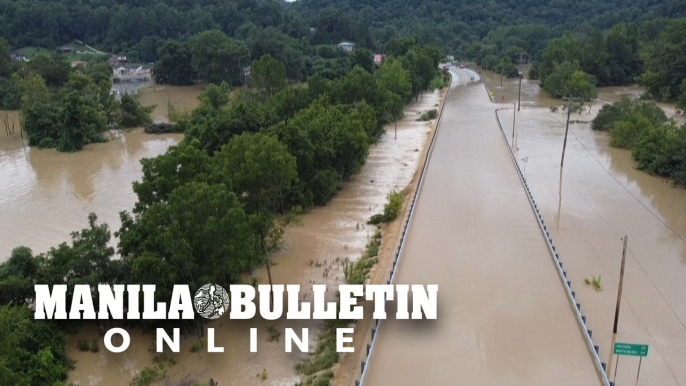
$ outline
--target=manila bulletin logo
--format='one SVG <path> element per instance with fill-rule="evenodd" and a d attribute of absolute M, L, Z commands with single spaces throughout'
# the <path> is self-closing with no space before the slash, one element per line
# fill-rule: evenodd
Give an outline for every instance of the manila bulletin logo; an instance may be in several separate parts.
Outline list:
<path fill-rule="evenodd" d="M 70 290 L 66 284 L 35 284 L 34 318 L 38 320 L 54 319 L 61 320 L 193 320 L 198 315 L 205 319 L 215 320 L 227 316 L 231 320 L 248 320 L 258 316 L 265 320 L 275 320 L 283 318 L 290 320 L 360 320 L 364 318 L 364 306 L 373 307 L 372 319 L 387 319 L 386 302 L 394 302 L 395 319 L 437 319 L 437 285 L 407 285 L 340 284 L 335 292 L 335 301 L 329 301 L 326 297 L 327 289 L 325 284 L 313 284 L 311 290 L 312 300 L 306 301 L 299 285 L 233 284 L 228 286 L 228 290 L 214 283 L 208 283 L 200 287 L 192 298 L 189 284 L 174 284 L 168 301 L 160 301 L 156 296 L 156 286 L 152 284 L 98 284 L 97 289 L 98 298 L 93 299 L 91 286 L 86 284 L 75 284 Z M 173 352 L 180 352 L 181 342 L 181 327 L 156 327 L 155 347 L 157 353 L 164 352 L 164 344 Z M 129 332 L 123 326 L 110 328 L 105 334 L 104 343 L 107 350 L 114 353 L 125 352 L 131 343 Z M 293 327 L 285 327 L 285 352 L 291 352 L 294 343 L 302 353 L 309 352 L 309 329 L 305 326 L 298 335 Z M 351 327 L 337 327 L 336 332 L 336 352 L 354 352 L 354 347 L 344 345 L 352 342 L 355 329 Z M 217 353 L 224 352 L 224 347 L 215 345 L 215 327 L 206 327 L 207 338 L 207 352 Z M 257 352 L 257 327 L 250 327 L 250 353 Z M 114 344 L 111 339 L 115 335 L 121 335 L 121 343 Z M 170 338 L 169 329 L 173 332 Z"/>
<path fill-rule="evenodd" d="M 222 316 L 229 307 L 229 296 L 226 290 L 222 287 L 218 285 L 210 283 L 204 285 L 197 290 L 194 299 L 194 305 L 198 314 L 207 319 L 216 319 Z"/>

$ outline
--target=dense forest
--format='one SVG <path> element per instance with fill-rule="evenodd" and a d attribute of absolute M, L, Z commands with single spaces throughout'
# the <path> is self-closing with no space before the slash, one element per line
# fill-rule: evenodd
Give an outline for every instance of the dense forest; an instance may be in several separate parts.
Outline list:
<path fill-rule="evenodd" d="M 438 43 L 451 51 L 457 51 L 462 44 L 477 40 L 505 26 L 528 24 L 540 24 L 550 27 L 552 36 L 560 35 L 567 30 L 589 33 L 594 28 L 608 29 L 619 22 L 641 22 L 661 17 L 686 17 L 686 8 L 683 0 L 606 0 L 602 1 L 546 0 L 412 1 L 403 0 L 377 1 L 362 1 L 300 0 L 295 2 L 244 0 L 205 0 L 200 2 L 187 0 L 53 1 L 22 1 L 2 0 L 0 4 L 0 36 L 5 36 L 14 47 L 33 46 L 51 47 L 78 39 L 107 51 L 139 50 L 142 61 L 154 61 L 156 48 L 167 39 L 184 39 L 206 30 L 219 29 L 231 36 L 247 38 L 253 28 L 275 28 L 295 39 L 309 36 L 311 27 L 317 28 L 315 43 L 328 43 L 345 39 L 370 44 L 375 48 L 393 38 L 396 34 L 416 36 L 420 44 Z"/>

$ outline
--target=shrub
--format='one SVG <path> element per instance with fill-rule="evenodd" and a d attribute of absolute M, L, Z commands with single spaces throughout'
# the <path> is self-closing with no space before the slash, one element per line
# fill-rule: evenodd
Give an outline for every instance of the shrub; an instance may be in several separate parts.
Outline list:
<path fill-rule="evenodd" d="M 90 346 L 87 340 L 78 340 L 77 345 L 77 349 L 82 352 L 89 351 Z"/>
<path fill-rule="evenodd" d="M 368 222 L 368 224 L 375 225 L 383 223 L 387 223 L 395 219 L 399 213 L 402 207 L 404 196 L 403 192 L 392 191 L 387 197 L 388 201 L 384 206 L 384 210 L 382 214 L 376 214 L 372 216 Z"/>
<path fill-rule="evenodd" d="M 421 121 L 428 121 L 436 118 L 438 114 L 436 109 L 432 109 L 427 111 L 422 114 L 421 115 L 419 119 Z"/>
<path fill-rule="evenodd" d="M 647 127 L 636 142 L 632 155 L 638 163 L 638 168 L 656 175 L 665 176 L 670 176 L 679 166 L 679 160 L 677 157 L 679 150 L 679 135 L 677 126 L 672 123 L 655 126 Z"/>
<path fill-rule="evenodd" d="M 649 130 L 654 127 L 648 118 L 639 113 L 636 112 L 622 120 L 615 122 L 611 134 L 611 145 L 617 147 L 629 149 L 633 149 L 635 143 L 645 130 Z"/>

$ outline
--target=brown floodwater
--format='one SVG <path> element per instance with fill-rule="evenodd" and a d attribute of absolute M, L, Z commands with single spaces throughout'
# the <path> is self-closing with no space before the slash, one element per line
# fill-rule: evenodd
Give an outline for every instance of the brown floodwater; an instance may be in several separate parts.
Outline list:
<path fill-rule="evenodd" d="M 602 88 L 591 110 L 572 115 L 563 171 L 560 166 L 566 116 L 564 112 L 553 113 L 547 108 L 523 107 L 516 117 L 516 156 L 525 170 L 527 181 L 545 220 L 554 225 L 548 227 L 587 320 L 587 324 L 593 331 L 593 342 L 600 347 L 601 360 L 609 363 L 608 374 L 611 381 L 617 368 L 617 385 L 635 384 L 639 362 L 637 357 L 621 357 L 617 366 L 617 357 L 612 355 L 613 342 L 641 343 L 650 345 L 648 357 L 642 360 L 639 385 L 686 385 L 686 368 L 682 365 L 686 360 L 686 190 L 675 186 L 664 178 L 653 176 L 637 169 L 630 151 L 610 147 L 608 134 L 590 130 L 590 122 L 603 103 L 614 102 L 624 95 L 637 96 L 643 91 L 637 86 Z M 624 284 L 617 336 L 612 335 L 622 249 L 622 238 L 628 235 L 628 246 Z M 512 110 L 499 112 L 504 127 L 512 127 L 512 114 Z M 683 116 L 675 116 L 674 104 L 659 104 L 670 116 L 683 123 Z M 597 291 L 584 284 L 584 280 L 600 277 L 601 290 Z"/>
<path fill-rule="evenodd" d="M 0 206 L 3 215 L 0 224 L 0 262 L 8 258 L 13 248 L 22 245 L 30 247 L 35 253 L 44 252 L 50 248 L 70 239 L 71 232 L 87 227 L 87 213 L 94 212 L 98 215 L 99 221 L 109 223 L 111 230 L 117 230 L 120 224 L 118 214 L 121 210 L 130 210 L 137 199 L 130 184 L 142 176 L 139 160 L 143 158 L 156 156 L 165 152 L 168 147 L 178 142 L 183 136 L 174 134 L 154 136 L 144 134 L 140 128 L 129 132 L 111 133 L 109 141 L 105 143 L 88 145 L 81 151 L 74 153 L 61 153 L 53 149 L 41 150 L 35 147 L 29 147 L 20 138 L 0 141 Z"/>
<path fill-rule="evenodd" d="M 35 147 L 28 147 L 19 130 L 19 115 L 17 111 L 4 112 L 0 113 L 0 207 L 3 215 L 0 225 L 0 261 L 5 261 L 14 247 L 21 245 L 29 246 L 35 252 L 44 252 L 50 248 L 70 239 L 70 232 L 87 227 L 87 213 L 94 212 L 99 216 L 99 221 L 109 223 L 111 231 L 118 230 L 120 225 L 118 212 L 132 208 L 136 198 L 130 184 L 142 176 L 139 160 L 163 154 L 168 147 L 178 142 L 183 136 L 178 134 L 158 135 L 146 135 L 139 129 L 108 133 L 110 140 L 105 143 L 88 145 L 81 151 L 74 153 L 61 153 L 53 149 L 41 150 Z M 146 106 L 157 105 L 153 115 L 156 120 L 167 120 L 166 111 L 169 100 L 177 109 L 188 110 L 198 106 L 197 96 L 204 86 L 196 85 L 187 87 L 159 86 L 154 89 L 141 89 L 141 103 Z M 5 122 L 16 123 L 13 136 L 5 135 Z M 4 119 L 6 113 L 10 119 Z"/>
<path fill-rule="evenodd" d="M 144 88 L 139 90 L 139 97 L 142 104 L 148 106 L 155 106 L 155 110 L 151 114 L 155 122 L 166 122 L 170 120 L 170 112 L 174 110 L 180 113 L 189 112 L 193 110 L 198 104 L 197 96 L 207 86 L 204 84 L 198 84 L 190 86 L 177 86 L 159 85 L 149 88 Z"/>
<path fill-rule="evenodd" d="M 416 120 L 422 112 L 437 106 L 441 98 L 440 92 L 424 93 L 421 99 L 408 105 L 405 110 L 405 117 L 397 124 L 397 140 L 393 124 L 387 127 L 388 132 L 371 149 L 365 165 L 326 206 L 314 209 L 302 216 L 302 225 L 289 227 L 286 231 L 282 248 L 271 257 L 273 262 L 272 275 L 274 284 L 301 284 L 301 300 L 311 300 L 312 296 L 310 289 L 312 284 L 327 284 L 328 288 L 344 282 L 342 263 L 344 259 L 356 260 L 362 253 L 375 228 L 365 224 L 370 216 L 381 211 L 389 191 L 405 189 L 418 166 L 420 152 L 430 131 L 430 122 L 420 122 Z M 198 337 L 185 337 L 179 353 L 169 355 L 178 363 L 167 370 L 165 383 L 172 384 L 182 381 L 207 382 L 211 378 L 223 385 L 293 385 L 299 380 L 294 366 L 306 356 L 302 352 L 284 353 L 283 333 L 285 328 L 310 328 L 310 348 L 315 349 L 318 321 L 266 321 L 258 318 L 248 321 L 233 321 L 221 319 L 207 326 L 215 328 L 215 342 L 225 348 L 225 353 L 207 353 L 205 349 L 193 354 L 189 349 Z M 76 369 L 69 374 L 69 381 L 85 385 L 114 385 L 127 384 L 143 368 L 152 364 L 152 353 L 148 351 L 154 337 L 137 330 L 132 333 L 132 345 L 125 353 L 115 354 L 102 350 L 96 354 L 76 351 L 76 340 L 100 338 L 101 332 L 91 329 L 70 340 L 69 355 L 77 361 Z M 249 353 L 249 331 L 251 327 L 259 329 L 257 353 Z M 278 342 L 268 342 L 267 326 L 272 326 L 283 334 Z M 266 271 L 262 269 L 254 273 L 258 283 L 268 283 Z M 265 369 L 269 378 L 265 382 L 260 376 Z M 333 291 L 328 291 L 329 301 L 336 299 Z"/>
<path fill-rule="evenodd" d="M 509 79 L 495 72 L 480 68 L 479 70 L 493 95 L 493 100 L 498 103 L 512 104 L 519 100 L 519 83 L 518 79 Z M 549 107 L 562 105 L 563 101 L 554 98 L 546 91 L 540 89 L 538 80 L 532 80 L 528 79 L 528 73 L 530 65 L 517 66 L 523 73 L 523 78 L 521 84 L 521 106 L 530 106 Z"/>

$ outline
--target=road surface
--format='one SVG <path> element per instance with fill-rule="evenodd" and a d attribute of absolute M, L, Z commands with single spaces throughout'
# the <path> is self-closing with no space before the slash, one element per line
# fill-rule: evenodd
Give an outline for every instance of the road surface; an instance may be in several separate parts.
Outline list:
<path fill-rule="evenodd" d="M 398 321 L 392 317 L 382 323 L 364 382 L 364 386 L 433 385 L 527 385 L 600 385 L 591 355 L 580 330 L 495 120 L 494 108 L 482 83 L 463 84 L 470 72 L 452 67 L 454 81 L 462 84 L 451 91 L 446 103 L 436 142 L 396 275 L 394 284 L 438 284 L 438 321 Z"/>

